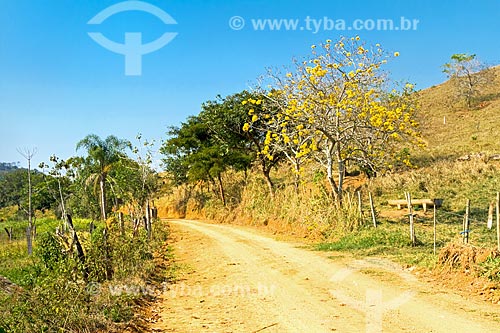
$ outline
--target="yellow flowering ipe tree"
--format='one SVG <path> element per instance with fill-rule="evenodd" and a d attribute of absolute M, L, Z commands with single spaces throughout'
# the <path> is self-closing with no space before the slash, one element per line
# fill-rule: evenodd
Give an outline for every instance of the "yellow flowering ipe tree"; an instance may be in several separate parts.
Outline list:
<path fill-rule="evenodd" d="M 335 44 L 330 40 L 318 47 L 312 45 L 312 55 L 308 60 L 295 63 L 295 69 L 284 75 L 270 74 L 272 93 L 265 96 L 273 102 L 280 104 L 279 111 L 266 124 L 272 139 L 267 141 L 268 145 L 276 143 L 286 144 L 295 143 L 298 149 L 294 154 L 298 157 L 314 158 L 324 167 L 333 197 L 341 204 L 345 170 L 347 165 L 357 165 L 360 169 L 374 172 L 391 168 L 395 162 L 410 164 L 408 146 L 422 143 L 415 118 L 417 109 L 416 96 L 412 84 L 405 84 L 400 87 L 392 83 L 381 69 L 389 57 L 378 44 L 368 48 L 361 42 L 359 37 L 348 38 L 342 38 Z"/>

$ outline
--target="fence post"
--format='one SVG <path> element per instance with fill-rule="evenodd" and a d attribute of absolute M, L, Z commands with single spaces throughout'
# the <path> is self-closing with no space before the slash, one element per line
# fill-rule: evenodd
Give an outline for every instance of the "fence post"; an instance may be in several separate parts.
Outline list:
<path fill-rule="evenodd" d="M 27 244 L 27 248 L 29 256 L 30 255 L 32 255 L 32 231 L 29 225 L 26 230 Z"/>
<path fill-rule="evenodd" d="M 372 217 L 373 225 L 375 228 L 377 227 L 376 214 L 374 206 L 373 197 L 372 199 L 372 194 L 373 193 L 369 192 L 369 197 L 371 212 Z"/>
<path fill-rule="evenodd" d="M 437 207 L 436 209 L 436 204 L 434 201 L 433 210 L 433 252 L 435 256 L 436 254 L 436 250 L 437 232 L 437 224 L 436 213 Z"/>
<path fill-rule="evenodd" d="M 75 230 L 71 215 L 70 214 L 66 214 L 66 222 L 69 228 L 69 229 L 72 233 L 72 240 L 73 244 L 75 244 L 77 251 L 77 255 L 78 259 L 82 265 L 84 265 L 84 279 L 86 282 L 88 277 L 89 271 L 88 273 L 88 268 L 85 264 L 85 256 L 82 245 L 81 244 L 78 237 L 76 230 Z"/>
<path fill-rule="evenodd" d="M 412 243 L 412 247 L 416 245 L 416 240 L 414 226 L 414 220 L 412 204 L 411 199 L 411 195 L 409 192 L 405 192 L 406 199 L 407 201 L 409 214 L 410 232 L 410 238 Z"/>
<path fill-rule="evenodd" d="M 471 200 L 467 199 L 466 206 L 466 211 L 464 219 L 463 230 L 463 241 L 466 245 L 468 243 L 469 239 L 469 228 L 470 222 L 469 218 L 470 212 L 470 201 Z"/>
<path fill-rule="evenodd" d="M 358 189 L 357 193 L 358 199 L 358 204 L 360 219 L 362 222 L 363 218 L 362 201 L 361 193 Z"/>
<path fill-rule="evenodd" d="M 497 192 L 496 203 L 496 215 L 497 233 L 497 245 L 499 252 L 500 250 L 500 192 Z"/>
<path fill-rule="evenodd" d="M 495 202 L 493 201 L 489 203 L 488 217 L 487 224 L 487 228 L 491 230 L 493 225 L 493 215 L 495 206 Z"/>

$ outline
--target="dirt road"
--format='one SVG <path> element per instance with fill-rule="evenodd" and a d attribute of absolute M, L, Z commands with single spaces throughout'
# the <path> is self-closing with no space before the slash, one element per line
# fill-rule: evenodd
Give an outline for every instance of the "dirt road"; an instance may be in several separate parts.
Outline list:
<path fill-rule="evenodd" d="M 157 314 L 157 321 L 150 329 L 155 332 L 401 332 L 500 332 L 500 306 L 487 304 L 468 299 L 418 280 L 410 273 L 383 259 L 350 260 L 326 258 L 330 254 L 308 250 L 300 244 L 277 241 L 252 230 L 236 226 L 220 225 L 183 220 L 171 221 L 176 260 L 181 266 L 179 280 L 164 291 L 154 310 Z"/>

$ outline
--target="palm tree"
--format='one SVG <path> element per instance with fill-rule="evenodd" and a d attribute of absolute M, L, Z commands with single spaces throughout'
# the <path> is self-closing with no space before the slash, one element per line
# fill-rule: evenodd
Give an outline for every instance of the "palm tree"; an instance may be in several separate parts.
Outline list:
<path fill-rule="evenodd" d="M 131 143 L 127 140 L 123 140 L 111 135 L 104 140 L 94 134 L 88 135 L 77 143 L 76 150 L 78 150 L 82 147 L 86 149 L 88 156 L 86 160 L 89 165 L 88 166 L 94 170 L 87 180 L 87 182 L 94 182 L 96 185 L 99 184 L 100 196 L 101 216 L 103 220 L 106 220 L 106 183 L 107 177 L 115 162 L 125 155 L 124 150 L 127 148 L 131 149 Z"/>

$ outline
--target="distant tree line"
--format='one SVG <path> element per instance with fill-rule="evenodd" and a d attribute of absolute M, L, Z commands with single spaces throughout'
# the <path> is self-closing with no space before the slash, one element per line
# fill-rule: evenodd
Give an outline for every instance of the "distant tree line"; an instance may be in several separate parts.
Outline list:
<path fill-rule="evenodd" d="M 14 170 L 19 168 L 19 162 L 0 162 L 0 171 L 9 171 Z"/>
<path fill-rule="evenodd" d="M 56 156 L 51 156 L 49 161 L 40 163 L 37 170 L 31 170 L 32 194 L 32 211 L 43 211 L 51 209 L 60 217 L 70 213 L 80 217 L 105 220 L 112 212 L 116 212 L 121 208 L 125 208 L 132 214 L 136 216 L 143 216 L 160 184 L 158 173 L 152 167 L 151 142 L 145 141 L 139 135 L 137 145 L 133 146 L 129 141 L 120 139 L 112 135 L 103 139 L 91 133 L 76 144 L 77 151 L 83 152 L 83 156 L 75 156 L 64 160 Z M 0 174 L 0 208 L 11 206 L 17 207 L 19 218 L 25 218 L 28 214 L 28 173 L 26 169 L 16 168 L 10 171 Z M 12 165 L 7 162 L 1 165 Z"/>

